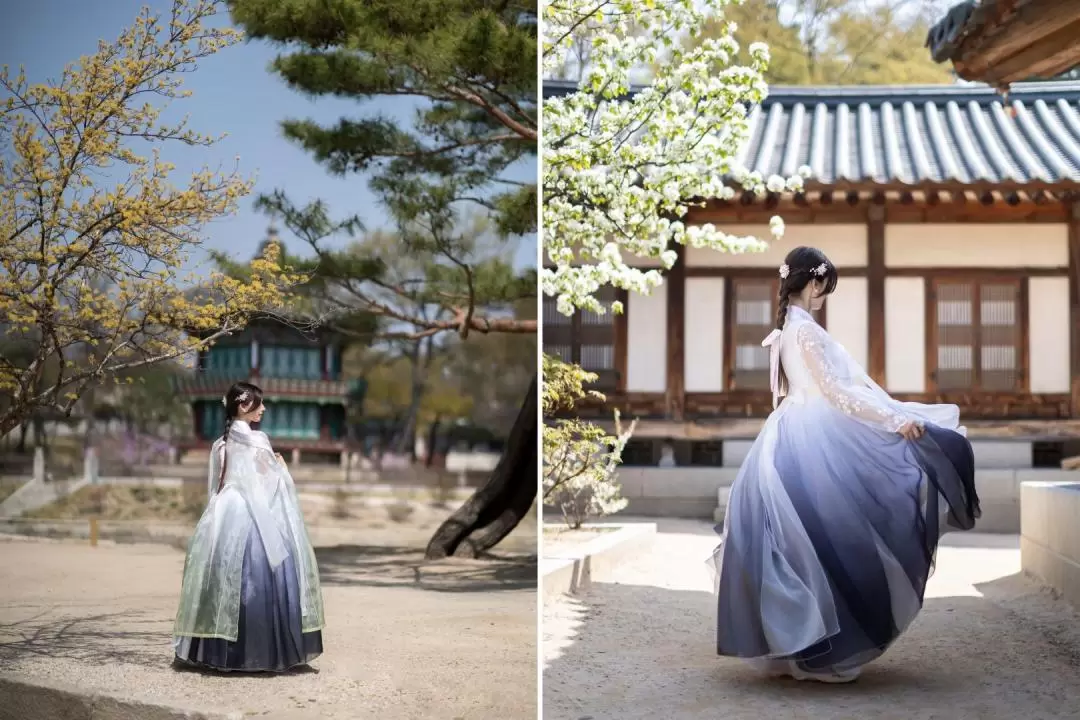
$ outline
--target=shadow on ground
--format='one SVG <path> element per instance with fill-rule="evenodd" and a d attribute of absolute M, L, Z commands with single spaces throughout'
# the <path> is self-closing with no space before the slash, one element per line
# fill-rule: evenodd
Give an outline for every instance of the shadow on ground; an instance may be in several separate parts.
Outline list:
<path fill-rule="evenodd" d="M 129 663 L 146 666 L 161 666 L 163 656 L 169 651 L 169 627 L 172 619 L 135 612 L 118 612 L 85 616 L 56 615 L 53 610 L 44 610 L 21 621 L 0 623 L 0 668 L 38 657 L 70 659 L 95 664 Z"/>
<path fill-rule="evenodd" d="M 870 717 L 898 720 L 945 718 L 952 720 L 1014 720 L 1018 718 L 1075 718 L 1080 702 L 1080 617 L 1019 575 L 975 586 L 984 595 L 928 598 L 917 621 L 883 657 L 867 667 L 858 682 L 850 685 L 829 685 L 761 677 L 739 660 L 718 657 L 715 652 L 715 601 L 711 593 L 636 585 L 598 584 L 580 598 L 566 598 L 563 618 L 569 617 L 570 637 L 555 638 L 545 625 L 545 640 L 562 646 L 544 665 L 544 720 L 622 720 L 663 717 L 667 720 L 757 720 L 761 718 L 808 718 L 834 720 Z"/>
<path fill-rule="evenodd" d="M 322 584 L 329 585 L 388 587 L 408 587 L 441 592 L 486 592 L 502 590 L 535 590 L 537 586 L 537 558 L 533 555 L 498 554 L 482 559 L 466 559 L 450 558 L 438 561 L 425 560 L 423 551 L 415 548 L 362 545 L 338 545 L 317 548 L 316 552 Z"/>

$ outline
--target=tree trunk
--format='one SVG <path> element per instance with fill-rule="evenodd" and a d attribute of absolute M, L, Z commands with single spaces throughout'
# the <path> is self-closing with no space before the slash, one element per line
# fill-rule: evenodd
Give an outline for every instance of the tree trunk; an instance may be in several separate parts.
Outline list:
<path fill-rule="evenodd" d="M 408 408 L 404 425 L 401 429 L 401 433 L 396 443 L 395 452 L 402 454 L 407 454 L 412 462 L 416 462 L 416 437 L 420 408 L 425 390 L 426 379 L 421 361 L 423 352 L 422 340 L 415 343 L 408 355 L 410 363 L 410 403 Z"/>
<path fill-rule="evenodd" d="M 475 557 L 493 547 L 510 533 L 531 509 L 537 494 L 538 429 L 537 420 L 537 379 L 535 374 L 511 431 L 503 454 L 487 482 L 437 529 L 426 549 L 426 559 L 439 559 L 451 556 Z"/>
<path fill-rule="evenodd" d="M 425 462 L 425 467 L 431 469 L 435 456 L 440 426 L 440 418 L 437 413 L 428 429 L 427 438 L 427 444 Z"/>
<path fill-rule="evenodd" d="M 34 434 L 35 447 L 42 447 L 48 453 L 48 440 L 46 432 L 46 426 L 44 418 L 39 414 L 32 417 L 32 423 Z"/>
<path fill-rule="evenodd" d="M 0 437 L 4 437 L 10 432 L 21 425 L 25 425 L 30 422 L 25 411 L 20 410 L 18 411 L 14 408 L 9 408 L 0 418 Z"/>

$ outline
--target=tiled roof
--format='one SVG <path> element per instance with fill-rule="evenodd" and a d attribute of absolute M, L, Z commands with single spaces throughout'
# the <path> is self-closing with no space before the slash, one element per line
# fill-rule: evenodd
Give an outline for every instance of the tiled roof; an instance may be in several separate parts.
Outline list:
<path fill-rule="evenodd" d="M 348 382 L 339 381 L 275 378 L 262 377 L 242 378 L 231 375 L 219 373 L 198 372 L 191 375 L 175 378 L 175 387 L 178 394 L 191 398 L 203 398 L 220 399 L 233 383 L 242 380 L 254 383 L 260 387 L 267 399 L 293 399 L 310 401 L 325 400 L 336 402 L 344 402 L 349 393 Z"/>
<path fill-rule="evenodd" d="M 1080 82 L 1045 82 L 1014 85 L 1007 98 L 985 85 L 918 86 L 772 87 L 765 102 L 751 111 L 751 140 L 742 149 L 742 160 L 750 169 L 769 174 L 792 175 L 804 164 L 813 170 L 809 186 L 899 186 L 926 187 L 956 185 L 1055 185 L 1080 182 Z M 553 97 L 573 91 L 573 85 L 557 81 L 544 81 L 544 96 Z"/>

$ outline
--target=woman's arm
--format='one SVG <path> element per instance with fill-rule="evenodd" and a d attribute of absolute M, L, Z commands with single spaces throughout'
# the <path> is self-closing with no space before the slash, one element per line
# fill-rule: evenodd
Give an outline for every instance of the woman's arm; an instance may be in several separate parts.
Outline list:
<path fill-rule="evenodd" d="M 907 435 L 906 430 L 915 426 L 913 419 L 881 402 L 868 388 L 857 387 L 845 381 L 843 376 L 830 360 L 826 348 L 829 338 L 820 326 L 807 322 L 797 329 L 796 340 L 802 358 L 823 396 L 835 407 L 848 415 L 885 430 Z"/>

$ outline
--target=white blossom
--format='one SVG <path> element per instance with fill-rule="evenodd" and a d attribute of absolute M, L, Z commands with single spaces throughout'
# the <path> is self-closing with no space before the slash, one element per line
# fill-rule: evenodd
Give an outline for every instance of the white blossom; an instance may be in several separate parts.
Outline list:
<path fill-rule="evenodd" d="M 767 65 L 770 60 L 770 55 L 768 47 L 765 43 L 759 42 L 754 42 L 749 47 L 749 54 L 755 59 Z"/>
<path fill-rule="evenodd" d="M 785 224 L 783 220 L 780 216 L 774 216 L 770 218 L 769 226 L 771 235 L 775 238 L 778 238 L 783 236 L 785 229 Z"/>
<path fill-rule="evenodd" d="M 544 76 L 555 76 L 580 35 L 569 32 L 572 28 L 590 26 L 588 64 L 582 73 L 579 92 L 544 100 L 543 165 L 543 244 L 551 266 L 541 271 L 542 291 L 558 298 L 558 311 L 569 315 L 577 308 L 598 309 L 595 293 L 607 284 L 632 292 L 648 293 L 662 282 L 662 272 L 631 267 L 652 258 L 668 269 L 675 260 L 672 243 L 732 253 L 759 251 L 767 246 L 758 238 L 733 236 L 714 226 L 687 226 L 683 221 L 692 204 L 714 198 L 732 200 L 736 184 L 754 193 L 800 191 L 803 177 L 762 176 L 738 163 L 738 149 L 749 139 L 749 109 L 762 103 L 768 92 L 763 76 L 770 58 L 764 43 L 750 44 L 748 65 L 732 65 L 740 50 L 729 22 L 717 37 L 702 40 L 693 47 L 684 47 L 674 38 L 699 36 L 706 21 L 722 16 L 730 0 L 613 0 L 599 5 L 591 0 L 567 0 L 544 7 Z M 631 80 L 643 66 L 653 68 L 649 84 L 630 94 Z M 782 221 L 769 224 L 773 238 L 783 233 Z"/>

